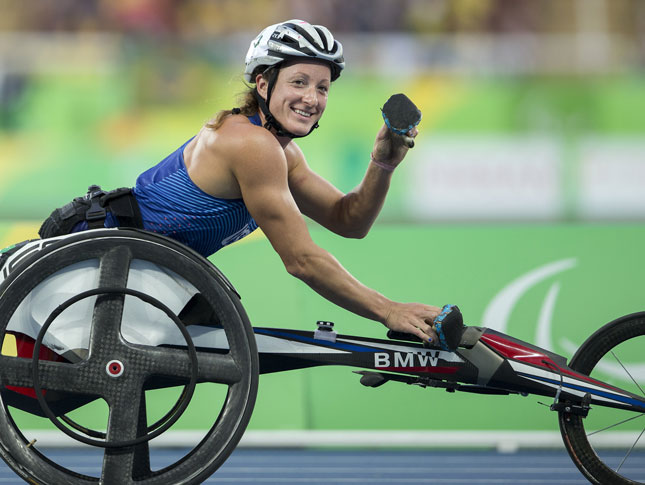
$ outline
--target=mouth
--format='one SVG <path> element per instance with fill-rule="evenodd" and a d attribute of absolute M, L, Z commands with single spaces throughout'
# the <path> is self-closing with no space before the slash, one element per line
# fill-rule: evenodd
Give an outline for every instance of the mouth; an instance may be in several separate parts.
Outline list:
<path fill-rule="evenodd" d="M 294 108 L 292 108 L 292 111 L 298 115 L 298 117 L 303 118 L 308 120 L 312 118 L 313 115 L 314 114 L 300 109 Z"/>

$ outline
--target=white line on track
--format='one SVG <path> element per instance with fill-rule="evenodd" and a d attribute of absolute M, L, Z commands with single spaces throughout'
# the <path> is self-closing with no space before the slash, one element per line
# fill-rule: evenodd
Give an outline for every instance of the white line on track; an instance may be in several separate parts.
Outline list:
<path fill-rule="evenodd" d="M 323 478 L 277 478 L 273 479 L 269 478 L 254 478 L 253 482 L 249 482 L 248 479 L 241 478 L 237 479 L 223 479 L 214 477 L 205 481 L 204 483 L 216 483 L 220 484 L 231 483 L 342 483 L 359 483 L 363 484 L 382 483 L 392 484 L 392 478 L 338 478 L 336 479 L 327 477 Z M 455 485 L 494 484 L 533 485 L 533 484 L 544 485 L 544 479 L 498 479 L 500 478 L 482 479 L 470 478 L 466 480 L 458 478 L 453 479 L 428 477 L 429 478 L 422 478 L 396 479 L 396 484 L 419 483 L 426 483 L 436 485 L 446 484 Z M 568 480 L 558 480 L 558 485 L 573 484 L 579 485 L 589 483 L 583 479 L 576 479 Z"/>
<path fill-rule="evenodd" d="M 342 467 L 337 466 L 329 467 L 311 467 L 271 466 L 259 468 L 237 467 L 231 467 L 221 468 L 221 473 L 244 474 L 254 475 L 257 474 L 296 474 L 300 473 L 317 474 L 346 473 L 359 473 L 363 474 L 367 473 L 390 474 L 429 474 L 436 473 L 437 467 L 430 466 L 418 467 L 403 467 L 397 466 L 367 467 L 362 463 L 354 467 Z M 578 472 L 570 467 L 557 468 L 552 466 L 535 468 L 523 467 L 516 467 L 510 467 L 498 468 L 493 471 L 497 474 L 528 474 L 533 475 L 542 474 L 565 473 L 570 472 L 573 474 Z M 481 474 L 482 471 L 480 467 L 472 468 L 459 468 L 458 474 Z"/>

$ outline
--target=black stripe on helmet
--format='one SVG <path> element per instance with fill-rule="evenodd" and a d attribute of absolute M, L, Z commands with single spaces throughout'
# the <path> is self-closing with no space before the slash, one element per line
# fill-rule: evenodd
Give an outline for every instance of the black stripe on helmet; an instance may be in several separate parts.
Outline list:
<path fill-rule="evenodd" d="M 315 30 L 316 30 L 323 41 L 324 45 L 324 50 L 329 53 L 336 51 L 337 44 L 335 40 L 333 40 L 332 46 L 328 48 L 327 45 L 327 40 L 328 42 L 327 36 L 323 29 L 322 29 L 318 26 L 313 26 Z"/>
<path fill-rule="evenodd" d="M 291 23 L 283 24 L 288 27 L 295 31 L 299 34 L 303 36 L 308 42 L 323 51 L 328 51 L 325 45 L 320 45 L 318 41 L 313 38 L 308 32 L 299 25 Z M 324 35 L 321 35 L 322 39 L 325 39 Z M 298 48 L 301 50 L 304 48 L 300 47 Z"/>

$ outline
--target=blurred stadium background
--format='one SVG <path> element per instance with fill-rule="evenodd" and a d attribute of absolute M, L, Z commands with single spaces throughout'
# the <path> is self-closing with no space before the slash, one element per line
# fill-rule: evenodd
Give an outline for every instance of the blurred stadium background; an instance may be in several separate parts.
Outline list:
<path fill-rule="evenodd" d="M 406 92 L 424 112 L 417 144 L 394 176 L 391 194 L 376 227 L 364 241 L 345 241 L 310 225 L 313 236 L 363 282 L 398 300 L 459 304 L 468 322 L 498 328 L 567 356 L 600 325 L 623 314 L 644 310 L 645 170 L 645 2 L 636 0 L 357 0 L 38 0 L 0 0 L 0 247 L 35 236 L 40 220 L 96 182 L 106 188 L 132 185 L 137 175 L 178 147 L 219 109 L 232 107 L 242 85 L 243 60 L 250 40 L 266 25 L 294 17 L 329 26 L 345 46 L 347 69 L 332 88 L 327 111 L 316 134 L 300 141 L 312 167 L 343 190 L 352 189 L 364 173 L 375 134 L 381 123 L 379 108 L 391 93 Z M 342 430 L 373 446 L 380 443 L 359 431 L 390 431 L 388 444 L 495 444 L 558 444 L 556 417 L 532 398 L 461 396 L 391 384 L 378 389 L 363 388 L 347 368 L 321 368 L 263 377 L 247 440 L 324 440 L 325 433 Z M 254 325 L 313 329 L 317 319 L 335 321 L 340 333 L 383 336 L 383 328 L 338 309 L 286 274 L 267 241 L 257 234 L 216 254 L 212 259 L 236 285 Z M 209 402 L 192 405 L 178 425 L 186 431 L 204 429 Z M 25 415 L 25 427 L 42 428 L 47 424 Z"/>

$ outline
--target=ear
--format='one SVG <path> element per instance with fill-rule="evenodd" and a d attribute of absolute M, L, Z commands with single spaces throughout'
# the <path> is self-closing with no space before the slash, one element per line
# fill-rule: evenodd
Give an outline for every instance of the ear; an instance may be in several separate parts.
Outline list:
<path fill-rule="evenodd" d="M 267 98 L 268 85 L 268 81 L 261 73 L 256 76 L 255 82 L 256 80 L 256 88 L 259 94 L 266 100 Z"/>

